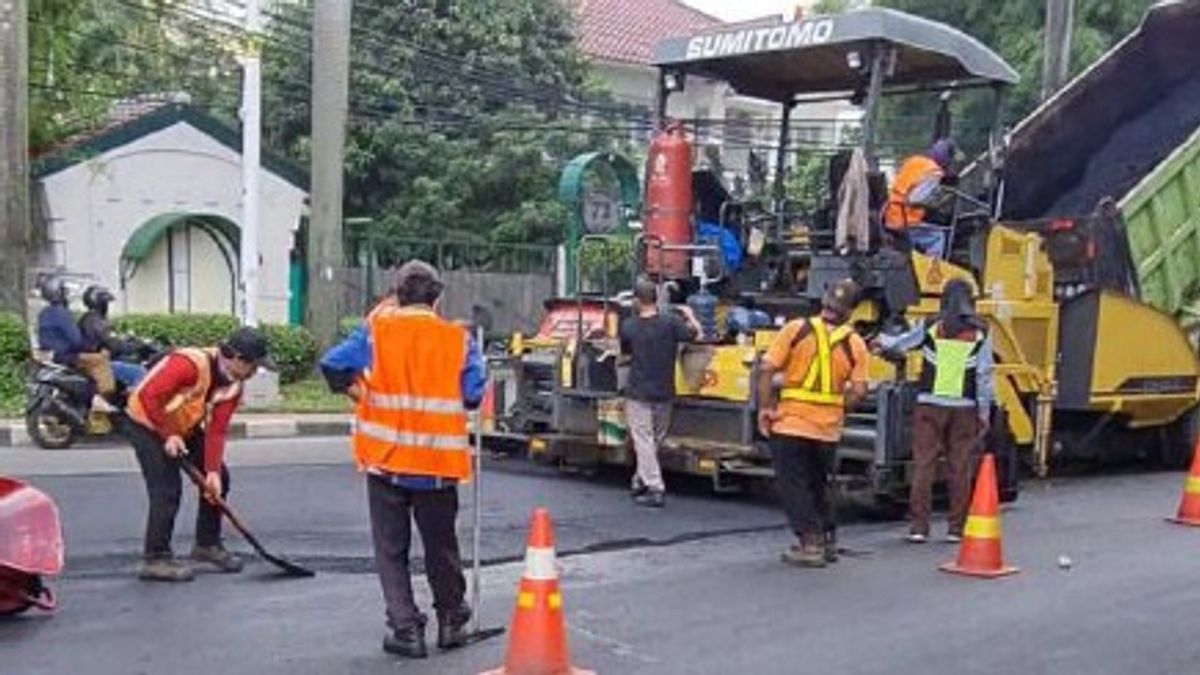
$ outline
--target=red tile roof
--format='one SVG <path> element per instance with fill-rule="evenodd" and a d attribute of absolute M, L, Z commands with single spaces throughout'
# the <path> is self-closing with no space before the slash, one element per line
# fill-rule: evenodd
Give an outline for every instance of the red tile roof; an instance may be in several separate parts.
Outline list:
<path fill-rule="evenodd" d="M 640 64 L 651 64 L 656 43 L 665 38 L 698 32 L 722 24 L 718 19 L 685 5 L 677 0 L 569 0 L 577 20 L 579 46 L 583 52 L 594 59 L 618 61 Z"/>

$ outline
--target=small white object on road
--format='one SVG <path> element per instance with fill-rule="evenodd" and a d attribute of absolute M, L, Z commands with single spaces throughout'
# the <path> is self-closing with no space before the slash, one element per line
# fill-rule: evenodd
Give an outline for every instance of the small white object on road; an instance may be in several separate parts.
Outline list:
<path fill-rule="evenodd" d="M 1060 555 L 1058 559 L 1058 566 L 1062 569 L 1069 569 L 1072 567 L 1073 563 L 1072 559 L 1065 555 Z"/>

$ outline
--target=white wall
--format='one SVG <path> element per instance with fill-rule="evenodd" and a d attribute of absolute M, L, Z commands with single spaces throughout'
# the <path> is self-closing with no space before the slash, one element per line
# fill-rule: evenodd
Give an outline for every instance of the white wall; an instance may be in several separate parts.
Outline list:
<path fill-rule="evenodd" d="M 121 296 L 119 265 L 121 250 L 132 233 L 152 217 L 169 212 L 185 212 L 223 216 L 235 224 L 240 222 L 241 198 L 240 155 L 186 123 L 181 122 L 42 179 L 50 228 L 51 250 L 56 251 L 53 263 L 67 273 L 90 274 Z M 288 314 L 288 255 L 294 229 L 298 226 L 306 193 L 266 170 L 262 172 L 259 247 L 262 257 L 259 286 L 259 319 L 268 322 L 286 322 Z M 195 233 L 190 258 L 193 311 L 229 311 L 229 285 L 227 265 L 205 236 Z M 167 310 L 166 246 L 162 244 L 139 269 L 137 283 L 124 291 L 127 297 L 119 298 L 113 309 L 135 312 Z"/>
<path fill-rule="evenodd" d="M 768 173 L 773 176 L 775 167 L 774 149 L 778 143 L 778 131 L 765 122 L 779 120 L 782 108 L 776 103 L 739 96 L 726 83 L 690 77 L 683 93 L 674 94 L 669 100 L 668 116 L 683 118 L 726 119 L 727 124 L 715 126 L 696 140 L 698 159 L 703 160 L 703 146 L 714 145 L 721 148 L 721 159 L 729 181 L 735 175 L 745 175 L 749 167 L 749 146 L 753 146 L 767 161 Z M 595 61 L 592 66 L 618 101 L 645 106 L 653 110 L 658 84 L 657 70 L 649 66 L 610 61 Z M 792 147 L 829 146 L 836 142 L 837 117 L 857 108 L 842 100 L 797 106 L 793 111 Z M 740 130 L 727 122 L 743 117 L 749 123 Z M 633 139 L 642 143 L 648 139 Z"/>

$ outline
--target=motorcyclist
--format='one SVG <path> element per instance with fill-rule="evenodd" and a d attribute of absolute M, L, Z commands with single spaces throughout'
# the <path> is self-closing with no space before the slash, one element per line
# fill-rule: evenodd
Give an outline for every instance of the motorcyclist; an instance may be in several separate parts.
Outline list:
<path fill-rule="evenodd" d="M 39 288 L 42 297 L 48 305 L 39 312 L 37 323 L 38 349 L 51 353 L 53 362 L 71 367 L 79 367 L 79 354 L 84 351 L 83 338 L 68 307 L 69 300 L 67 288 L 61 280 L 49 278 L 42 281 Z"/>
<path fill-rule="evenodd" d="M 139 383 L 146 373 L 145 369 L 138 364 L 118 360 L 121 355 L 136 351 L 136 345 L 113 335 L 108 318 L 108 306 L 115 297 L 105 286 L 93 285 L 87 288 L 83 295 L 83 302 L 88 311 L 80 318 L 78 326 L 83 339 L 83 351 L 87 353 L 107 354 L 108 367 L 114 379 L 127 387 L 131 387 Z"/>

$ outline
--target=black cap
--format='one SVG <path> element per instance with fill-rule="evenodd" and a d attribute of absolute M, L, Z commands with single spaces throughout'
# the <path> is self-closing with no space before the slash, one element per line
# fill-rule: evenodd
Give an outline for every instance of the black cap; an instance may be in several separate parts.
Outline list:
<path fill-rule="evenodd" d="M 269 354 L 269 348 L 267 339 L 259 330 L 249 327 L 243 327 L 238 329 L 223 343 L 222 348 L 232 356 L 270 370 L 276 370 L 275 365 Z"/>

